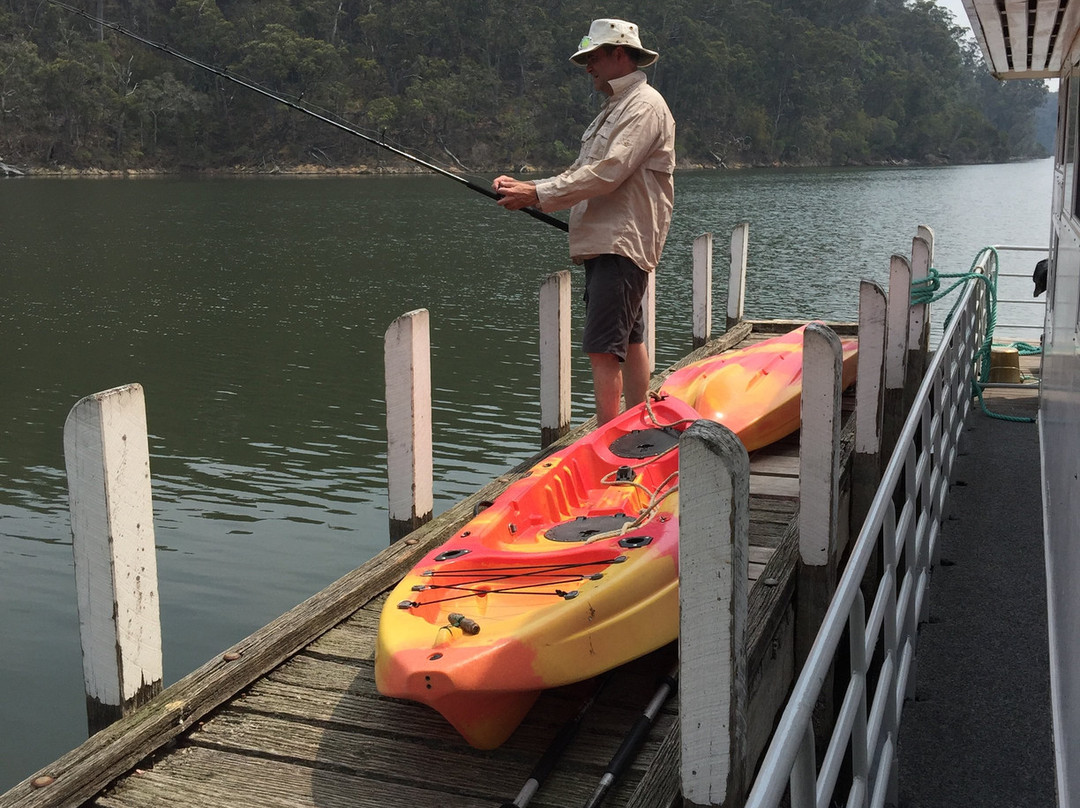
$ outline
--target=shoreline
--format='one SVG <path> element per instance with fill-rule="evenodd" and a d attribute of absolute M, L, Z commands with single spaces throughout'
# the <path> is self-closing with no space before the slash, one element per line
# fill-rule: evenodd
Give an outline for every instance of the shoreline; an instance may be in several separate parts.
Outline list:
<path fill-rule="evenodd" d="M 406 165 L 372 165 L 328 166 L 313 164 L 275 165 L 269 167 L 237 166 L 222 168 L 139 168 L 105 169 L 97 167 L 81 168 L 66 166 L 20 166 L 0 163 L 0 167 L 12 171 L 0 173 L 0 176 L 104 178 L 144 178 L 190 176 L 214 177 L 271 176 L 343 176 L 428 175 L 430 171 L 421 167 Z M 986 164 L 955 162 L 942 157 L 928 157 L 921 161 L 908 160 L 878 161 L 832 165 L 787 163 L 783 162 L 718 164 L 684 163 L 676 166 L 676 172 L 697 171 L 738 171 L 760 169 L 833 169 L 856 168 L 899 168 Z M 564 167 L 539 167 L 528 165 L 515 168 L 480 168 L 461 173 L 475 175 L 507 173 L 523 176 L 544 176 L 562 171 Z M 1012 159 L 1006 162 L 1024 162 L 1046 158 L 1035 156 Z"/>

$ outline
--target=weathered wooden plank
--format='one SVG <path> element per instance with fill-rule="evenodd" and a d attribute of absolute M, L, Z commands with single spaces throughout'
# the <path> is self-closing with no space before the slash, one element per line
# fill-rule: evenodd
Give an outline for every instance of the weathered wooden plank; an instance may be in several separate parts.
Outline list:
<path fill-rule="evenodd" d="M 751 530 L 753 531 L 757 524 L 763 527 L 777 524 L 787 526 L 797 509 L 797 503 L 789 499 L 774 499 L 753 497 L 751 501 L 751 513 L 752 519 Z M 776 507 L 767 507 L 771 505 Z"/>
<path fill-rule="evenodd" d="M 437 736 L 412 738 L 407 744 L 392 734 L 397 727 L 391 723 L 378 735 L 358 734 L 342 724 L 323 726 L 281 720 L 277 715 L 243 714 L 230 710 L 210 720 L 190 740 L 230 754 L 239 749 L 255 750 L 259 757 L 287 761 L 315 761 L 319 767 L 358 777 L 358 788 L 372 788 L 372 781 L 391 780 L 395 787 L 425 787 L 429 778 L 438 778 L 440 788 L 452 794 L 469 793 L 478 805 L 515 794 L 535 760 L 539 743 L 524 747 L 517 734 L 503 747 L 487 754 L 470 749 L 460 741 L 449 743 Z M 570 749 L 548 787 L 532 805 L 545 805 L 544 794 L 559 795 L 557 805 L 569 794 L 577 794 L 583 802 L 601 776 L 602 766 L 636 716 L 625 702 L 641 700 L 621 695 L 622 705 L 606 705 L 602 710 L 615 718 L 599 724 L 592 722 Z M 631 769 L 625 788 L 644 773 L 652 752 L 663 736 L 659 735 L 647 743 L 642 757 Z M 670 710 L 657 721 L 659 727 L 674 720 Z M 387 805 L 400 805 L 390 796 Z M 185 787 L 202 787 L 198 782 Z"/>
<path fill-rule="evenodd" d="M 756 453 L 751 457 L 750 468 L 752 474 L 775 476 L 798 476 L 798 458 L 797 453 L 778 452 L 765 454 Z"/>
<path fill-rule="evenodd" d="M 763 339 L 776 334 L 788 332 L 807 324 L 805 320 L 776 319 L 756 320 L 751 321 L 755 335 Z M 841 336 L 857 336 L 857 324 L 852 322 L 819 321 Z"/>
<path fill-rule="evenodd" d="M 784 536 L 786 531 L 787 523 L 779 521 L 763 524 L 752 524 L 750 531 L 751 546 L 764 548 L 775 549 Z"/>
<path fill-rule="evenodd" d="M 305 653 L 295 657 L 256 683 L 228 708 L 239 713 L 252 712 L 301 721 L 332 724 L 382 737 L 404 740 L 406 745 L 417 743 L 438 743 L 457 748 L 466 747 L 461 738 L 437 712 L 422 704 L 382 697 L 375 690 L 372 662 L 329 660 Z M 615 733 L 634 720 L 636 704 L 648 700 L 654 677 L 644 672 L 651 666 L 648 659 L 621 668 L 605 688 L 601 698 L 590 713 L 590 731 L 604 735 Z M 542 748 L 560 725 L 574 713 L 591 685 L 581 683 L 544 692 L 524 724 L 499 751 L 500 756 L 515 756 L 518 751 Z M 204 736 L 194 734 L 188 740 L 198 743 Z"/>
<path fill-rule="evenodd" d="M 788 499 L 762 498 L 751 495 L 750 505 L 752 513 L 759 512 L 763 514 L 767 512 L 783 517 L 791 517 L 798 510 L 798 502 Z"/>
<path fill-rule="evenodd" d="M 479 799 L 492 793 L 514 793 L 527 776 L 531 761 L 523 757 L 515 761 L 507 755 L 478 755 L 463 743 L 452 744 L 437 735 L 409 747 L 399 743 L 387 743 L 387 737 L 354 731 L 336 724 L 313 724 L 257 713 L 228 710 L 211 718 L 187 739 L 191 744 L 224 751 L 286 761 L 294 761 L 377 780 L 389 778 L 406 785 L 419 785 L 436 774 L 442 787 L 453 793 L 467 793 Z M 409 757 L 427 760 L 421 765 L 401 765 Z M 198 783 L 191 783 L 188 788 L 198 788 Z"/>
<path fill-rule="evenodd" d="M 205 808 L 209 806 L 229 806 L 233 808 L 412 808 L 418 806 L 438 806 L 442 808 L 475 808 L 478 799 L 472 794 L 458 794 L 446 789 L 439 776 L 440 762 L 436 759 L 415 763 L 430 773 L 425 787 L 395 781 L 391 773 L 402 765 L 402 761 L 391 761 L 387 777 L 363 778 L 347 772 L 316 768 L 289 761 L 252 758 L 217 749 L 190 747 L 177 750 L 169 757 L 113 788 L 92 804 L 98 808 Z"/>
<path fill-rule="evenodd" d="M 374 659 L 378 622 L 378 613 L 362 609 L 357 611 L 356 616 L 325 633 L 305 649 L 311 654 L 349 659 L 361 659 L 370 661 Z"/>
<path fill-rule="evenodd" d="M 752 496 L 774 498 L 797 499 L 799 494 L 797 478 L 783 477 L 768 475 L 750 474 L 750 490 Z"/>
<path fill-rule="evenodd" d="M 748 549 L 748 562 L 751 564 L 757 564 L 763 566 L 768 563 L 774 553 L 774 549 L 770 547 L 763 547 L 750 545 Z"/>

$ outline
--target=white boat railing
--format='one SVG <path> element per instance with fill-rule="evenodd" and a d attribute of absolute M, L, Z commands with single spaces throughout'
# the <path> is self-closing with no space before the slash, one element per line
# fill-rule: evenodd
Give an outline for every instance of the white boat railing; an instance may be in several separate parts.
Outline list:
<path fill-rule="evenodd" d="M 928 367 L 818 633 L 767 750 L 745 805 L 749 808 L 775 808 L 789 792 L 791 808 L 827 808 L 831 806 L 878 806 L 897 803 L 897 741 L 904 698 L 912 694 L 918 625 L 925 615 L 929 582 L 950 476 L 964 422 L 973 402 L 971 393 L 975 360 L 985 336 L 988 317 L 987 285 L 969 280 Z M 850 649 L 847 682 L 824 753 L 819 757 L 815 748 L 814 709 L 835 664 L 846 627 Z M 880 563 L 882 572 L 867 613 L 862 579 L 872 560 Z M 836 668 L 834 674 L 840 681 L 845 672 Z"/>
<path fill-rule="evenodd" d="M 1046 258 L 1049 250 L 1044 246 L 994 245 L 993 249 L 1000 257 L 996 271 L 997 285 L 997 329 L 999 340 L 1004 336 L 1038 345 L 1043 330 L 1047 297 L 1045 292 L 1037 298 L 1031 293 L 1033 264 L 1022 271 L 1014 270 L 1013 261 L 1005 261 L 1007 253 L 1040 253 Z M 994 253 L 986 250 L 973 271 L 987 272 Z"/>

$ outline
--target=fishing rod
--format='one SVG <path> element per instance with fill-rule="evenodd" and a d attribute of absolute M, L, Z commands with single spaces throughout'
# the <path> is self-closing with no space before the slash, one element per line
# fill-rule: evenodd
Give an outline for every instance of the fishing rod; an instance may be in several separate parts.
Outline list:
<path fill-rule="evenodd" d="M 493 200 L 501 199 L 502 195 L 459 175 L 410 154 L 379 139 L 366 134 L 351 126 L 327 116 L 299 103 L 249 81 L 229 73 L 227 68 L 216 67 L 180 53 L 165 44 L 149 39 L 129 30 L 118 24 L 104 20 L 60 0 L 47 0 L 52 4 L 63 8 L 96 24 L 139 42 L 154 49 L 159 50 L 177 59 L 223 78 L 362 139 L 438 174 L 456 181 Z M 568 223 L 531 207 L 520 209 L 534 218 L 567 232 Z"/>

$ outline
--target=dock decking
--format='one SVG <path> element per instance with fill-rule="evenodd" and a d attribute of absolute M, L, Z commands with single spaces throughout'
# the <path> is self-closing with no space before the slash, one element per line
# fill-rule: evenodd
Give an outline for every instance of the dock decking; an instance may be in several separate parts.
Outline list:
<path fill-rule="evenodd" d="M 930 808 L 963 805 L 1050 806 L 1056 803 L 1045 574 L 1042 527 L 1042 492 L 1038 427 L 1031 423 L 1009 423 L 976 410 L 969 418 L 957 463 L 956 482 L 942 532 L 942 562 L 930 590 L 928 622 L 921 627 L 914 700 L 906 706 L 899 739 L 900 805 Z M 989 413 L 1030 419 L 1038 413 L 1039 397 L 1035 387 L 989 388 L 983 395 Z M 1024 379 L 1037 380 L 1040 374 L 1040 356 L 1022 356 L 1019 363 Z"/>
<path fill-rule="evenodd" d="M 379 610 L 388 590 L 420 556 L 443 541 L 471 517 L 475 503 L 492 498 L 537 461 L 537 455 L 167 689 L 142 709 L 93 736 L 86 743 L 0 797 L 0 808 L 89 804 L 101 808 L 169 806 L 444 806 L 500 805 L 513 800 L 562 723 L 576 713 L 594 684 L 589 682 L 545 692 L 514 736 L 500 748 L 486 753 L 470 748 L 436 712 L 422 705 L 384 698 L 375 690 L 373 657 Z M 751 716 L 765 717 L 749 726 L 749 747 L 756 755 L 764 745 L 793 676 L 791 604 L 797 555 L 798 440 L 795 436 L 752 454 L 750 489 L 750 588 L 747 639 Z M 548 808 L 587 803 L 615 751 L 677 657 L 674 644 L 614 672 L 559 765 L 529 805 Z M 671 698 L 630 770 L 611 790 L 606 804 L 655 808 L 674 802 L 679 792 L 678 708 Z M 678 364 L 773 335 L 744 322 Z M 850 454 L 853 426 L 847 417 L 842 441 Z M 549 448 L 549 452 L 583 434 L 584 426 Z"/>

